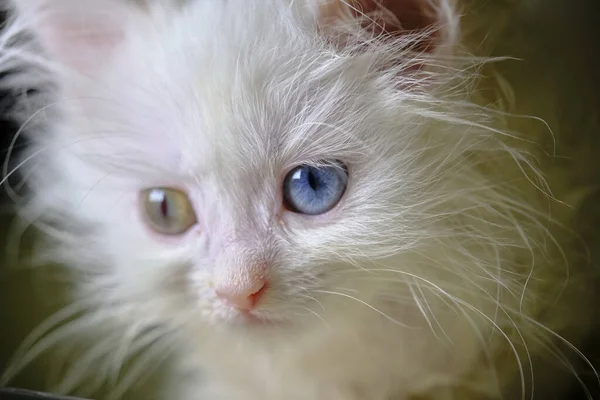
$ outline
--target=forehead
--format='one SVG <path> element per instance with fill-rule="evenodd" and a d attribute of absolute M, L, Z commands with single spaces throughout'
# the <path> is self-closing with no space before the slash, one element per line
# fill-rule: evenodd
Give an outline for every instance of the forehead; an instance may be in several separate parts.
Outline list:
<path fill-rule="evenodd" d="M 355 157 L 363 156 L 379 136 L 373 132 L 381 126 L 376 115 L 385 111 L 375 103 L 381 98 L 370 61 L 340 53 L 321 37 L 314 26 L 282 0 L 270 2 L 259 10 L 256 2 L 232 2 L 202 1 L 188 3 L 187 8 L 164 23 L 152 22 L 153 29 L 134 36 L 119 68 L 120 77 L 113 82 L 121 99 L 145 113 L 131 118 L 136 126 L 145 121 L 142 129 L 150 139 L 144 142 L 154 152 L 169 152 L 169 160 L 178 160 L 184 171 L 197 177 L 218 173 L 221 180 L 227 177 L 238 180 L 261 174 L 272 177 L 298 164 L 326 159 L 339 159 L 349 162 Z M 244 12 L 227 10 L 232 6 L 249 9 Z M 133 69 L 131 53 L 136 55 Z"/>
<path fill-rule="evenodd" d="M 182 97 L 177 99 L 180 128 L 178 133 L 186 144 L 183 150 L 187 165 L 193 165 L 199 169 L 220 165 L 242 169 L 251 166 L 278 166 L 283 169 L 297 163 L 316 161 L 325 158 L 347 157 L 360 151 L 365 141 L 362 126 L 369 117 L 358 117 L 368 109 L 369 84 L 358 80 L 354 60 L 341 58 L 323 43 L 307 34 L 297 34 L 294 38 L 286 37 L 285 31 L 280 35 L 270 32 L 256 33 L 257 38 L 241 40 L 239 36 L 218 40 L 219 45 L 194 46 L 193 56 L 186 53 L 187 62 L 174 67 L 183 71 L 179 84 Z"/>

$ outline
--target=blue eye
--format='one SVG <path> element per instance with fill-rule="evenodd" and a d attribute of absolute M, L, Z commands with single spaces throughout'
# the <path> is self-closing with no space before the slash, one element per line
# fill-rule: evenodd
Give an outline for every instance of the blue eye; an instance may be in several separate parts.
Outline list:
<path fill-rule="evenodd" d="M 283 183 L 283 198 L 284 204 L 290 211 L 302 214 L 311 215 L 315 215 L 322 214 L 332 209 L 338 203 L 345 192 L 348 180 L 348 175 L 347 168 L 341 163 L 336 161 L 330 165 L 318 166 L 301 165 L 290 171 L 286 176 Z"/>

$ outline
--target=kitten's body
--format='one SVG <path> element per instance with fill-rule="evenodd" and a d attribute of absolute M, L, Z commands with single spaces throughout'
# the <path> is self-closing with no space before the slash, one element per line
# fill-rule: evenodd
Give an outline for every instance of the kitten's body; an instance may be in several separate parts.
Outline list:
<path fill-rule="evenodd" d="M 420 397 L 437 399 L 516 398 L 533 393 L 542 400 L 561 391 L 570 366 L 579 356 L 564 343 L 578 345 L 588 332 L 594 275 L 582 256 L 581 244 L 570 231 L 575 212 L 596 177 L 575 181 L 576 161 L 559 165 L 552 153 L 571 157 L 587 144 L 565 145 L 575 131 L 598 129 L 594 120 L 573 123 L 557 116 L 569 92 L 546 87 L 543 79 L 534 75 L 544 63 L 541 34 L 523 43 L 516 32 L 528 26 L 529 8 L 498 2 L 459 4 L 439 1 L 439 24 L 445 27 L 431 61 L 421 60 L 425 68 L 398 68 L 397 46 L 381 43 L 369 48 L 349 46 L 315 10 L 315 1 L 197 1 L 175 7 L 167 1 L 147 1 L 143 11 L 132 11 L 118 0 L 104 2 L 109 19 L 81 10 L 94 34 L 77 41 L 80 27 L 41 18 L 32 26 L 57 63 L 58 107 L 52 107 L 40 128 L 29 131 L 34 149 L 60 148 L 31 170 L 32 200 L 23 215 L 57 223 L 61 233 L 50 231 L 50 257 L 68 266 L 81 277 L 78 301 L 90 308 L 90 338 L 116 343 L 106 357 L 116 365 L 129 336 L 161 337 L 153 351 L 159 356 L 175 347 L 173 375 L 162 397 L 186 400 L 403 400 Z M 309 219 L 278 211 L 280 175 L 295 164 L 329 158 L 341 159 L 350 165 L 350 186 L 341 204 L 327 215 Z M 160 185 L 184 186 L 189 193 L 203 228 L 176 240 L 150 234 L 137 214 L 139 190 Z M 237 314 L 214 298 L 212 280 L 233 279 L 261 261 L 269 265 L 271 285 L 257 312 L 270 323 L 240 322 Z M 527 69 L 512 61 L 484 65 L 480 70 L 454 56 L 468 54 L 531 57 Z M 15 2 L 23 17 L 40 17 L 33 8 L 46 0 Z M 549 76 L 563 76 L 576 64 L 566 61 L 549 67 Z M 69 19 L 69 0 L 53 0 Z M 75 371 L 60 389 L 68 392 L 80 371 Z M 593 98 L 585 96 L 581 105 L 593 113 Z M 567 371 L 553 371 L 562 362 Z"/>

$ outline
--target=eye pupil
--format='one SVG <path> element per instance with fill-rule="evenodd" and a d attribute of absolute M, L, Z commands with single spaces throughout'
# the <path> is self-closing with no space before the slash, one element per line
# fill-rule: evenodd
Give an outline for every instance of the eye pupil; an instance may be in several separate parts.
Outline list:
<path fill-rule="evenodd" d="M 160 209 L 161 213 L 164 218 L 167 218 L 169 214 L 169 207 L 167 199 L 163 199 L 160 205 Z"/>
<path fill-rule="evenodd" d="M 344 164 L 338 161 L 324 163 L 326 165 L 317 167 L 308 165 L 302 165 L 293 169 L 286 175 L 283 185 L 283 198 L 285 207 L 289 210 L 296 213 L 310 215 L 316 215 L 325 213 L 335 207 L 342 197 L 346 189 L 348 178 L 348 174 L 347 169 Z"/>
<path fill-rule="evenodd" d="M 314 173 L 312 169 L 309 169 L 308 172 L 307 176 L 308 175 L 307 179 L 310 186 L 312 190 L 317 190 L 318 184 L 318 180 Z"/>

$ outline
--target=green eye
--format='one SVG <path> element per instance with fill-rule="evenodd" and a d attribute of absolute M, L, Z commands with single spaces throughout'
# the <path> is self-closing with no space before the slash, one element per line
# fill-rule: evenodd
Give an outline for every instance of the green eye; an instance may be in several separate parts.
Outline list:
<path fill-rule="evenodd" d="M 168 188 L 152 188 L 142 191 L 141 198 L 145 219 L 149 226 L 156 232 L 166 235 L 179 235 L 184 233 L 197 223 L 197 219 L 193 207 L 187 195 L 183 192 L 179 190 Z"/>

